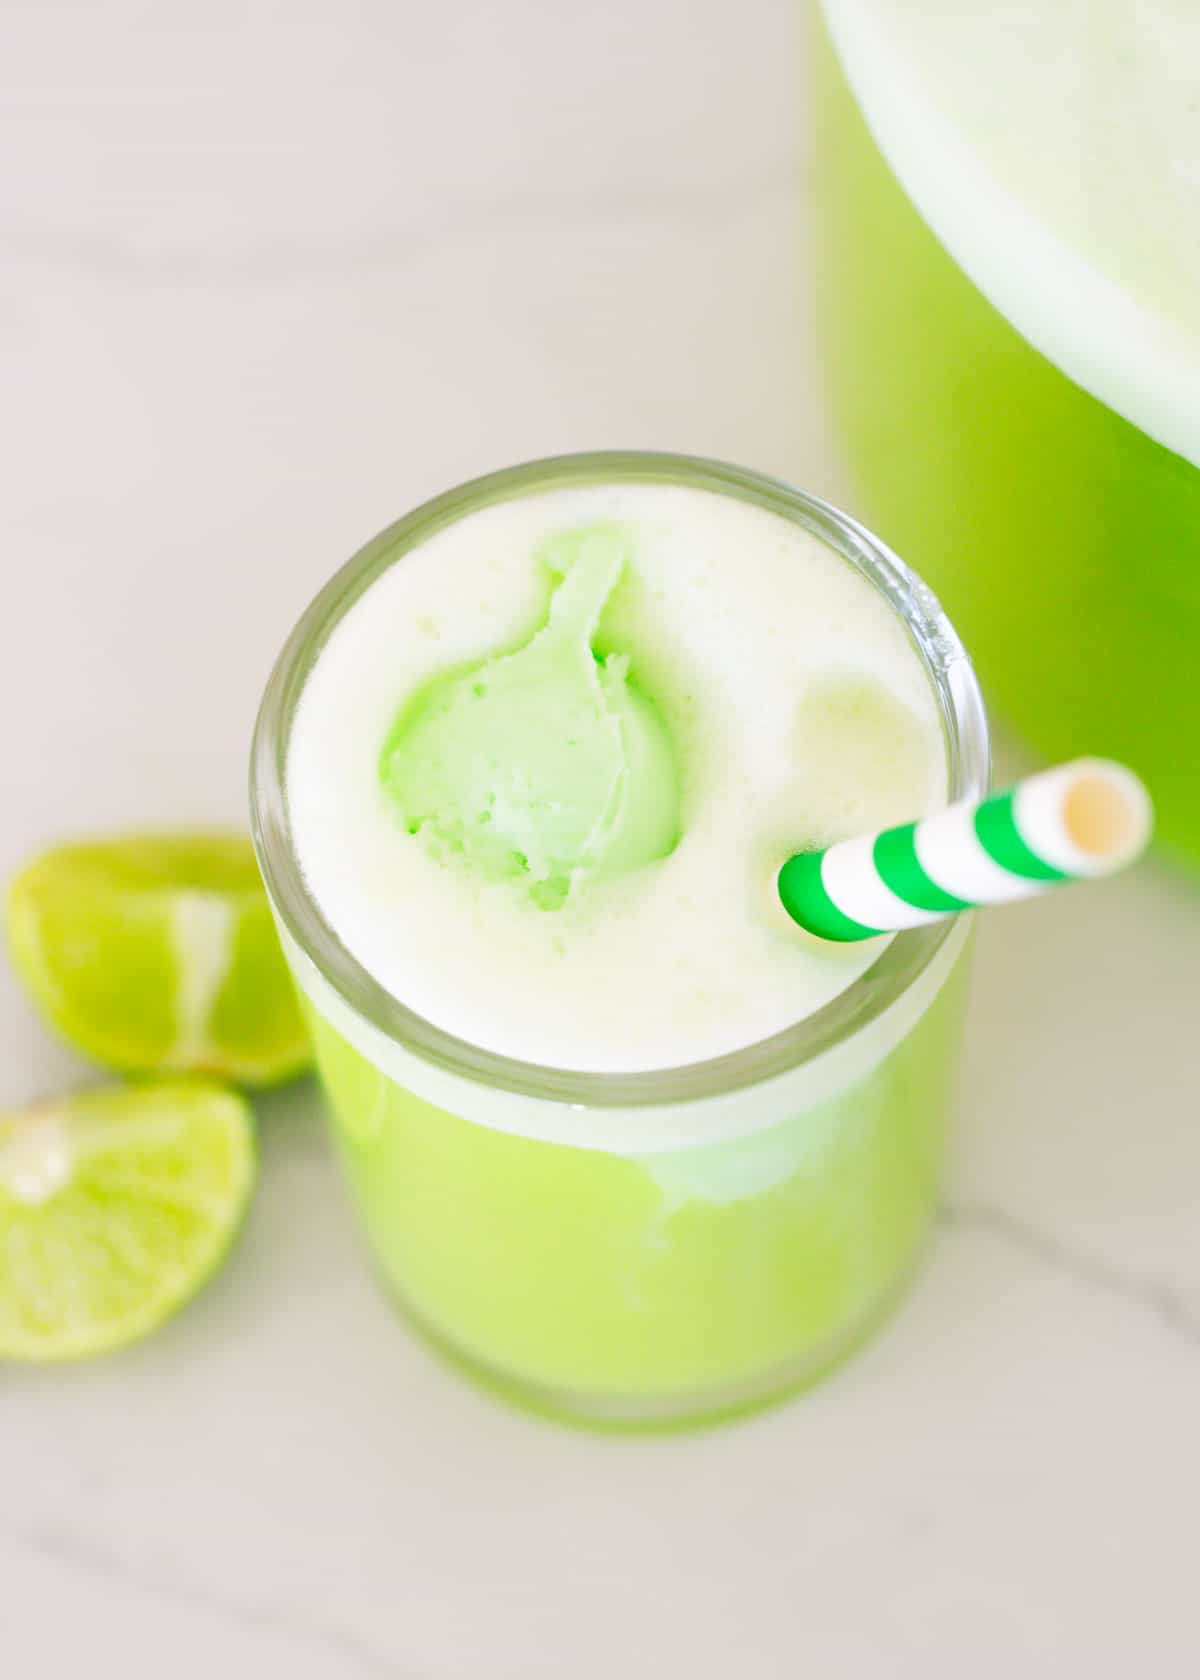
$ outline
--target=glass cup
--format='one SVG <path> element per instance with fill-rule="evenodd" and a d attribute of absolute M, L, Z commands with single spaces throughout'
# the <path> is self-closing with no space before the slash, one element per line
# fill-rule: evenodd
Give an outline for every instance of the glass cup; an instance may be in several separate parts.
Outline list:
<path fill-rule="evenodd" d="M 933 583 L 970 645 L 990 702 L 1028 744 L 1053 761 L 1098 752 L 1135 765 L 1155 793 L 1157 839 L 1193 864 L 1200 862 L 1200 779 L 1193 774 L 1191 745 L 1200 734 L 1200 468 L 1157 442 L 1073 381 L 1029 344 L 961 269 L 918 212 L 880 151 L 819 17 L 812 38 L 812 109 L 815 125 L 812 242 L 818 336 L 830 396 L 864 514 Z"/>
<path fill-rule="evenodd" d="M 588 1074 L 510 1060 L 443 1032 L 381 989 L 340 942 L 306 889 L 290 836 L 284 764 L 297 700 L 322 644 L 371 582 L 441 526 L 492 502 L 552 487 L 614 481 L 686 484 L 762 505 L 814 533 L 870 581 L 902 621 L 942 710 L 951 798 L 981 796 L 988 774 L 987 728 L 976 680 L 958 638 L 924 585 L 858 524 L 816 499 L 727 465 L 665 455 L 605 454 L 545 461 L 489 476 L 435 499 L 390 527 L 350 561 L 309 607 L 283 650 L 266 690 L 253 747 L 251 798 L 255 844 L 283 943 L 312 1032 L 339 1157 L 379 1273 L 404 1310 L 433 1340 L 523 1401 L 582 1419 L 620 1423 L 668 1421 L 734 1410 L 811 1380 L 845 1355 L 891 1307 L 913 1269 L 934 1208 L 962 1019 L 969 917 L 902 933 L 886 946 L 873 966 L 830 1004 L 766 1041 L 700 1064 L 641 1074 Z"/>

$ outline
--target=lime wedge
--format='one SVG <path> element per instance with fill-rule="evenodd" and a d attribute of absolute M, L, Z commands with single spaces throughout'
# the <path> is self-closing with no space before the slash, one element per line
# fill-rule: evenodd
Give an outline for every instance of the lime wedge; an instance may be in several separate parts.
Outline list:
<path fill-rule="evenodd" d="M 84 1091 L 0 1118 L 0 1359 L 43 1361 L 78 1358 L 110 1351 L 144 1336 L 194 1295 L 226 1252 L 248 1200 L 256 1171 L 251 1113 L 243 1097 L 211 1082 L 178 1080 Z"/>
<path fill-rule="evenodd" d="M 249 841 L 238 835 L 150 836 L 63 846 L 36 858 L 14 881 L 8 893 L 6 930 L 14 965 L 49 1022 L 72 1044 L 105 1066 L 128 1072 L 202 1072 L 254 1085 L 275 1083 L 309 1065 L 308 1041 Z"/>

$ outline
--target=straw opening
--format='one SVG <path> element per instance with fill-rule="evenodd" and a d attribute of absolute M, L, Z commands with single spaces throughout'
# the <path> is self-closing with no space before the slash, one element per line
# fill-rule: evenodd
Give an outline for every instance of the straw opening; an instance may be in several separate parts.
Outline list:
<path fill-rule="evenodd" d="M 1090 772 L 1083 775 L 1067 789 L 1063 804 L 1063 819 L 1068 834 L 1075 845 L 1098 860 L 1119 855 L 1127 849 L 1138 829 L 1137 816 L 1125 791 L 1100 775 Z"/>
<path fill-rule="evenodd" d="M 1064 834 L 1095 869 L 1116 868 L 1139 853 L 1148 838 L 1150 819 L 1148 799 L 1139 781 L 1120 766 L 1091 762 L 1083 764 L 1063 788 L 1060 811 Z"/>

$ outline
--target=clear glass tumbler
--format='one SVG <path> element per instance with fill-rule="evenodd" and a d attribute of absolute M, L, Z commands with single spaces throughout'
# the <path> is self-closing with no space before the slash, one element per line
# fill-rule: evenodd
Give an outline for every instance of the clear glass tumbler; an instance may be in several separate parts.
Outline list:
<path fill-rule="evenodd" d="M 662 455 L 606 454 L 544 461 L 475 481 L 416 510 L 376 538 L 331 581 L 298 623 L 269 680 L 254 740 L 251 795 L 255 844 L 287 956 L 308 1016 L 340 1161 L 379 1273 L 407 1314 L 436 1342 L 525 1402 L 591 1421 L 639 1424 L 732 1411 L 811 1380 L 847 1353 L 892 1306 L 913 1268 L 934 1209 L 962 1018 L 969 917 L 897 935 L 867 972 L 827 1006 L 766 1041 L 707 1062 L 643 1074 L 594 1075 L 510 1060 L 448 1035 L 383 991 L 338 940 L 307 891 L 290 838 L 285 770 L 291 720 L 308 672 L 333 627 L 368 586 L 437 528 L 488 503 L 553 485 L 632 481 L 688 484 L 767 507 L 813 532 L 869 580 L 901 620 L 936 694 L 944 724 L 950 798 L 981 795 L 988 775 L 987 729 L 979 691 L 960 642 L 927 589 L 861 526 L 816 499 L 723 464 Z"/>

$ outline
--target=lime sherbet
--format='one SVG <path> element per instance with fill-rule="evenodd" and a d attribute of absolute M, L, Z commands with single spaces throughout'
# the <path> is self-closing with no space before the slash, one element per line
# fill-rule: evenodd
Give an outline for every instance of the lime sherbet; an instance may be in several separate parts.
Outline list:
<path fill-rule="evenodd" d="M 630 559 L 631 536 L 619 526 L 599 524 L 560 534 L 547 543 L 541 557 L 560 581 L 554 589 L 547 622 L 523 648 L 431 680 L 407 703 L 387 737 L 381 761 L 382 783 L 410 832 L 424 836 L 442 855 L 459 857 L 481 877 L 521 881 L 541 909 L 559 908 L 582 877 L 625 873 L 669 854 L 680 836 L 679 777 L 671 737 L 656 705 L 634 683 L 627 654 L 596 654 L 593 644 L 601 614 Z"/>

